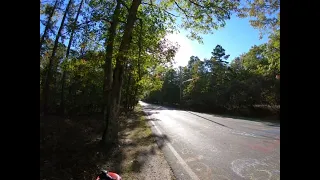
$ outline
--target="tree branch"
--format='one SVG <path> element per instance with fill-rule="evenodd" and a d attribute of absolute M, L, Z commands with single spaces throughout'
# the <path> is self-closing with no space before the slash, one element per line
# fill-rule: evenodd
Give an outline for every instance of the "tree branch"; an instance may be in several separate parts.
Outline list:
<path fill-rule="evenodd" d="M 92 21 L 88 20 L 90 21 L 86 21 L 80 24 L 75 25 L 78 27 L 81 27 L 83 25 L 88 24 L 92 22 L 96 22 L 97 21 Z"/>
<path fill-rule="evenodd" d="M 190 3 L 195 5 L 199 7 L 207 9 L 208 8 L 195 2 L 191 0 L 188 0 Z M 227 10 L 225 10 L 225 9 L 215 5 L 213 6 L 223 11 L 227 12 Z M 210 9 L 211 13 L 213 13 L 212 10 L 211 11 Z"/>
<path fill-rule="evenodd" d="M 129 7 L 127 6 L 123 0 L 119 0 L 119 1 L 127 10 L 128 11 L 129 11 Z"/>
<path fill-rule="evenodd" d="M 182 9 L 178 4 L 176 1 L 174 1 L 175 5 L 184 13 L 186 17 L 190 17 L 194 18 L 196 16 L 191 16 L 187 14 L 186 10 Z"/>
<path fill-rule="evenodd" d="M 102 18 L 100 19 L 105 21 L 110 22 L 110 20 L 105 18 Z M 127 22 L 120 20 L 117 21 L 125 24 Z M 111 21 L 111 23 L 112 23 L 112 22 Z"/>
<path fill-rule="evenodd" d="M 207 8 L 205 7 L 204 6 L 194 2 L 191 0 L 189 0 L 189 2 L 197 6 L 204 8 Z"/>
<path fill-rule="evenodd" d="M 151 3 L 152 4 L 148 3 L 144 3 L 144 2 L 141 4 L 149 5 L 157 8 L 162 11 L 163 11 L 168 14 L 175 17 L 180 17 L 167 11 L 156 6 Z"/>
<path fill-rule="evenodd" d="M 76 27 L 79 28 L 84 25 L 91 23 L 97 22 L 102 20 L 105 21 L 110 22 L 110 20 L 105 18 L 101 18 L 98 20 L 89 20 L 77 25 Z M 118 21 L 125 24 L 127 22 L 120 20 Z"/>

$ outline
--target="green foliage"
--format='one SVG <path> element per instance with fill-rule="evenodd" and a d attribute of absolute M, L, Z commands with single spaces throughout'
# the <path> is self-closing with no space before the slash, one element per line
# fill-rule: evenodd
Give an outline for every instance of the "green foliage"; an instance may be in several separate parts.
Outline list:
<path fill-rule="evenodd" d="M 213 31 L 225 26 L 226 22 L 224 21 L 230 19 L 232 11 L 236 10 L 239 3 L 238 1 L 219 0 L 217 1 L 207 1 L 185 0 L 168 0 L 164 1 L 160 1 L 159 5 L 160 9 L 164 9 L 168 10 L 172 12 L 177 12 L 173 18 L 179 17 L 181 23 L 176 26 L 172 26 L 174 30 L 178 30 L 180 27 L 189 31 L 188 37 L 202 42 L 202 39 L 199 33 L 207 34 L 208 33 L 212 33 Z M 166 14 L 170 17 L 174 15 Z"/>
<path fill-rule="evenodd" d="M 261 39 L 263 35 L 267 33 L 272 33 L 275 31 L 280 29 L 280 0 L 245 0 L 243 5 L 238 8 L 238 16 L 243 18 L 246 17 L 250 17 L 253 19 L 250 22 L 252 26 L 258 29 L 260 29 L 260 37 Z"/>
<path fill-rule="evenodd" d="M 120 104 L 124 109 L 131 109 L 139 99 L 146 98 L 154 102 L 174 104 L 182 103 L 191 107 L 225 109 L 238 109 L 259 104 L 277 104 L 280 98 L 278 93 L 279 83 L 274 78 L 275 74 L 280 74 L 280 17 L 269 16 L 279 12 L 278 0 L 248 1 L 241 7 L 239 1 L 220 0 L 216 1 L 172 0 L 158 1 L 153 0 L 142 2 L 138 9 L 137 16 L 130 39 L 130 45 L 124 56 L 124 66 L 123 85 L 120 90 L 122 94 Z M 107 32 L 110 27 L 115 6 L 118 1 L 94 0 L 83 1 L 78 22 L 75 16 L 77 14 L 80 1 L 73 1 L 67 14 L 52 66 L 52 80 L 50 84 L 50 107 L 52 112 L 56 112 L 61 103 L 61 96 L 65 101 L 65 109 L 67 113 L 79 113 L 102 112 L 101 106 L 107 101 L 103 97 L 103 88 L 104 66 L 108 39 Z M 250 16 L 254 17 L 253 26 L 262 29 L 272 29 L 268 43 L 252 47 L 249 51 L 228 64 L 229 56 L 221 45 L 215 46 L 211 53 L 212 57 L 202 60 L 195 56 L 190 57 L 188 65 L 179 69 L 172 69 L 172 63 L 179 46 L 165 39 L 166 35 L 182 28 L 190 32 L 188 36 L 201 42 L 200 33 L 211 33 L 215 30 L 225 26 L 225 21 L 229 19 L 234 11 L 239 12 L 241 17 Z M 57 28 L 55 24 L 62 18 L 64 7 L 68 1 L 58 1 L 57 7 L 50 20 L 51 14 L 55 1 L 40 2 L 41 23 L 49 28 L 42 45 L 40 56 L 40 90 L 42 90 L 47 77 L 48 62 L 52 51 Z M 128 18 L 128 8 L 132 5 L 132 0 L 122 0 L 119 16 L 120 22 L 116 30 L 112 56 L 112 66 L 114 70 L 116 58 L 120 55 L 119 50 Z M 70 52 L 66 59 L 67 44 L 73 32 L 73 37 Z M 63 81 L 63 72 L 67 72 Z M 62 94 L 62 86 L 64 86 L 63 97 Z M 182 90 L 180 98 L 180 86 Z"/>
<path fill-rule="evenodd" d="M 274 72 L 280 73 L 277 68 L 280 59 L 274 60 L 280 56 L 270 56 L 270 50 L 276 47 L 276 34 L 270 37 L 271 39 L 269 43 L 258 46 L 254 46 L 246 53 L 241 56 L 236 58 L 229 65 L 222 60 L 227 58 L 225 51 L 219 44 L 214 48 L 211 58 L 202 61 L 197 57 L 191 56 L 187 66 L 182 68 L 181 82 L 185 82 L 182 85 L 182 101 L 178 100 L 179 94 L 179 87 L 180 79 L 178 70 L 171 69 L 166 72 L 165 78 L 161 90 L 152 91 L 145 99 L 150 102 L 165 104 L 175 104 L 179 102 L 183 106 L 198 110 L 214 112 L 236 112 L 243 113 L 244 109 L 252 110 L 262 105 L 273 106 L 280 104 L 280 91 L 279 80 L 274 78 Z M 191 79 L 193 81 L 187 81 Z"/>
<path fill-rule="evenodd" d="M 70 113 L 77 113 L 100 112 L 103 102 L 102 94 L 103 86 L 105 51 L 106 33 L 105 29 L 109 28 L 112 13 L 115 3 L 111 1 L 91 0 L 85 2 L 81 9 L 80 18 L 82 22 L 75 22 L 75 15 L 79 5 L 80 1 L 72 5 L 68 13 L 64 29 L 64 39 L 74 31 L 73 41 L 70 52 L 69 58 L 65 60 L 65 55 L 67 47 L 63 45 L 57 49 L 55 56 L 55 64 L 53 70 L 53 80 L 50 84 L 51 89 L 49 101 L 51 112 L 57 112 L 57 109 L 60 105 L 61 87 L 64 86 L 63 96 L 65 100 L 65 112 Z M 131 39 L 131 45 L 128 51 L 125 55 L 127 59 L 124 80 L 124 84 L 122 88 L 122 104 L 124 108 L 134 106 L 139 99 L 152 90 L 160 89 L 163 82 L 160 77 L 165 70 L 165 68 L 171 64 L 177 50 L 177 45 L 169 42 L 164 38 L 170 27 L 166 26 L 171 19 L 164 12 L 150 6 L 140 6 L 138 14 L 139 21 L 135 23 Z M 121 22 L 117 29 L 114 45 L 113 60 L 113 69 L 114 67 L 124 29 L 124 23 L 128 13 L 127 9 L 123 6 L 121 10 L 119 18 Z M 48 62 L 53 44 L 52 38 L 48 38 L 44 52 L 39 56 L 42 60 L 40 65 L 41 73 L 40 84 L 42 89 L 46 78 Z M 62 78 L 62 72 L 66 72 L 65 82 Z M 130 8 L 130 1 L 122 1 Z M 42 4 L 41 9 L 44 9 L 45 4 Z M 63 41 L 58 44 L 64 44 Z"/>

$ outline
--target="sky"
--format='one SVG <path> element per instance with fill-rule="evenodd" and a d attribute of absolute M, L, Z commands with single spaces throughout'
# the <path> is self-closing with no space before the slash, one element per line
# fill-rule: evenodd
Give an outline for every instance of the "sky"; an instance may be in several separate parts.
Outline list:
<path fill-rule="evenodd" d="M 229 54 L 230 56 L 228 60 L 229 62 L 235 58 L 243 53 L 248 52 L 251 47 L 255 45 L 259 45 L 267 42 L 268 40 L 267 36 L 263 37 L 260 41 L 259 36 L 259 30 L 255 29 L 251 26 L 248 18 L 239 18 L 233 15 L 230 20 L 226 21 L 226 25 L 223 29 L 215 30 L 213 34 L 202 35 L 203 39 L 203 44 L 199 44 L 196 40 L 190 41 L 186 36 L 187 32 L 181 30 L 179 34 L 171 34 L 166 37 L 171 41 L 176 42 L 180 45 L 180 47 L 175 57 L 176 64 L 173 66 L 177 67 L 180 66 L 184 66 L 188 63 L 190 56 L 198 56 L 202 60 L 205 58 L 211 58 L 211 53 L 215 46 L 219 44 L 225 49 L 226 54 Z"/>

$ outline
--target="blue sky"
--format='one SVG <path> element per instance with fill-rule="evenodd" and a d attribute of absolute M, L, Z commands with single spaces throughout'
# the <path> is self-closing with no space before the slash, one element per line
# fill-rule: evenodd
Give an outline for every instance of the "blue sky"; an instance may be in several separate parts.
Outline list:
<path fill-rule="evenodd" d="M 230 54 L 228 61 L 232 60 L 243 53 L 248 52 L 253 45 L 257 45 L 268 42 L 268 37 L 266 36 L 259 40 L 259 30 L 255 29 L 251 26 L 249 22 L 249 18 L 245 18 L 245 19 L 232 16 L 230 20 L 226 21 L 226 25 L 223 29 L 215 30 L 213 34 L 202 35 L 203 39 L 203 44 L 200 44 L 196 41 L 191 41 L 186 37 L 187 31 L 182 31 L 178 34 L 173 35 L 169 35 L 168 38 L 172 41 L 178 42 L 180 44 L 180 48 L 176 55 L 175 60 L 177 62 L 175 66 L 180 66 L 178 65 L 186 66 L 191 55 L 198 56 L 202 60 L 205 58 L 209 58 L 214 47 L 219 44 L 226 50 L 226 54 Z"/>

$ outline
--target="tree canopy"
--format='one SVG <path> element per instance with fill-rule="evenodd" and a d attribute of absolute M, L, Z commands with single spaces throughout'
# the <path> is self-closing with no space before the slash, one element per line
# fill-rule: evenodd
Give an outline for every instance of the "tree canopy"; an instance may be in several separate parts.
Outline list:
<path fill-rule="evenodd" d="M 104 142 L 112 142 L 116 137 L 119 111 L 131 111 L 140 99 L 144 99 L 154 102 L 173 104 L 184 104 L 189 107 L 205 108 L 210 104 L 210 108 L 234 110 L 244 107 L 250 107 L 263 104 L 278 104 L 280 100 L 279 91 L 279 82 L 274 79 L 275 75 L 280 73 L 280 17 L 275 19 L 268 15 L 279 11 L 279 1 L 249 1 L 244 5 L 236 0 L 203 1 L 187 0 L 167 0 L 163 1 L 149 0 L 144 1 L 138 0 L 51 0 L 40 3 L 40 22 L 42 29 L 40 36 L 40 108 L 44 114 L 58 113 L 62 115 L 104 113 L 106 123 L 103 138 Z M 226 22 L 235 11 L 239 13 L 241 17 L 252 16 L 256 18 L 252 25 L 259 28 L 272 27 L 269 43 L 253 47 L 246 53 L 228 63 L 229 55 L 222 46 L 216 45 L 212 51 L 212 58 L 201 60 L 195 56 L 191 56 L 187 66 L 176 69 L 172 68 L 172 63 L 179 46 L 165 38 L 167 34 L 178 31 L 182 28 L 189 32 L 189 38 L 201 41 L 201 34 L 211 33 L 225 26 Z"/>

